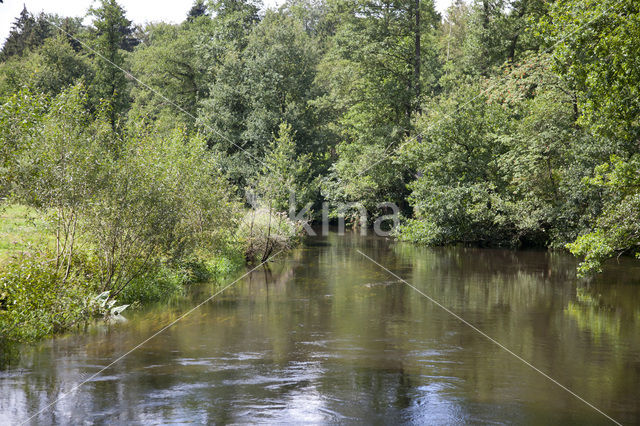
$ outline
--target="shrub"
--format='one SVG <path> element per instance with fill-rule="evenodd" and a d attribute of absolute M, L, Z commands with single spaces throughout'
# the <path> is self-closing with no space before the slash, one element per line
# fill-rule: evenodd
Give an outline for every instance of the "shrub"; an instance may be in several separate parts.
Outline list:
<path fill-rule="evenodd" d="M 135 277 L 123 290 L 118 297 L 119 302 L 130 304 L 136 302 L 142 303 L 142 304 L 161 301 L 177 296 L 182 295 L 184 290 L 184 284 L 189 280 L 187 271 L 180 269 L 171 269 L 164 265 L 157 265 L 145 274 Z"/>
<path fill-rule="evenodd" d="M 192 257 L 197 250 L 214 251 L 224 244 L 235 226 L 238 209 L 237 203 L 229 196 L 234 192 L 217 169 L 216 159 L 206 146 L 205 141 L 197 137 L 190 137 L 177 130 L 168 135 L 150 133 L 151 129 L 143 127 L 131 129 L 122 142 L 121 148 L 108 166 L 109 182 L 93 199 L 84 216 L 87 231 L 94 245 L 94 256 L 98 259 L 102 289 L 112 291 L 112 297 L 116 297 L 131 283 L 146 276 L 153 276 L 155 266 L 160 259 L 177 265 Z"/>
<path fill-rule="evenodd" d="M 302 236 L 303 228 L 302 223 L 292 221 L 288 217 L 286 213 L 275 212 L 267 208 L 259 208 L 250 211 L 246 214 L 238 229 L 239 240 L 243 242 L 245 258 L 249 261 L 253 261 L 257 260 L 264 261 L 273 253 L 293 247 L 299 240 Z"/>
<path fill-rule="evenodd" d="M 75 275 L 63 280 L 51 255 L 41 252 L 35 253 L 24 253 L 9 261 L 0 272 L 0 339 L 4 338 L 23 341 L 35 339 L 68 329 L 89 315 L 90 295 L 82 277 Z"/>
<path fill-rule="evenodd" d="M 442 244 L 441 232 L 436 225 L 429 221 L 416 219 L 409 219 L 406 223 L 401 225 L 396 232 L 398 237 L 401 241 L 405 241 L 423 245 L 428 245 L 430 246 Z"/>
<path fill-rule="evenodd" d="M 116 131 L 107 119 L 108 111 L 98 111 L 96 117 L 87 110 L 87 93 L 79 84 L 49 99 L 25 91 L 0 110 L 0 124 L 7 124 L 6 128 L 0 129 L 0 153 L 8 153 L 13 160 L 0 164 L 0 176 L 11 180 L 11 199 L 38 210 L 41 217 L 48 219 L 50 235 L 55 237 L 55 272 L 66 280 L 73 271 L 72 265 L 80 241 L 84 247 L 101 292 L 109 291 L 110 298 L 117 298 L 130 283 L 156 274 L 158 263 L 179 264 L 192 257 L 196 250 L 214 252 L 227 242 L 239 218 L 239 206 L 230 195 L 235 193 L 218 169 L 217 159 L 201 137 L 192 137 L 179 129 L 166 133 L 137 121 L 124 131 Z"/>

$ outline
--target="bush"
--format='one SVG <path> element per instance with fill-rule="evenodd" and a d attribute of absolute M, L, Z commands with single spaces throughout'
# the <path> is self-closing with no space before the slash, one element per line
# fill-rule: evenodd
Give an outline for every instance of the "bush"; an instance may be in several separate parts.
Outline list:
<path fill-rule="evenodd" d="M 24 253 L 10 260 L 0 272 L 0 338 L 23 341 L 35 339 L 66 330 L 85 318 L 90 312 L 90 293 L 81 276 L 69 276 L 66 281 L 62 279 L 50 254 L 38 253 Z"/>
<path fill-rule="evenodd" d="M 300 240 L 303 230 L 303 224 L 289 219 L 286 213 L 275 212 L 267 208 L 259 208 L 250 211 L 246 214 L 238 229 L 238 235 L 243 244 L 245 257 L 247 261 L 265 260 L 273 253 L 292 248 Z"/>
<path fill-rule="evenodd" d="M 433 246 L 442 244 L 441 232 L 436 225 L 429 221 L 416 219 L 409 219 L 406 223 L 401 225 L 396 232 L 399 240 L 404 241 L 411 242 L 416 244 Z"/>
<path fill-rule="evenodd" d="M 149 272 L 133 279 L 118 296 L 118 302 L 132 304 L 130 303 L 138 302 L 143 304 L 165 300 L 182 295 L 184 291 L 184 284 L 189 280 L 188 271 L 180 269 L 171 269 L 164 265 L 157 265 Z"/>
<path fill-rule="evenodd" d="M 6 128 L 0 129 L 0 152 L 14 160 L 0 164 L 0 177 L 6 177 L 11 183 L 11 199 L 36 209 L 42 217 L 46 217 L 55 240 L 55 265 L 65 279 L 71 272 L 79 241 L 84 247 L 100 291 L 109 291 L 110 298 L 117 298 L 128 285 L 156 275 L 160 263 L 178 265 L 193 257 L 196 251 L 215 252 L 229 240 L 240 216 L 238 204 L 230 195 L 236 193 L 219 171 L 216 156 L 208 149 L 205 139 L 189 135 L 179 128 L 166 133 L 137 120 L 123 132 L 115 130 L 106 117 L 109 111 L 99 111 L 95 117 L 87 108 L 87 93 L 80 84 L 64 91 L 49 100 L 26 90 L 0 110 L 0 124 L 7 124 Z M 165 276 L 158 282 L 174 282 Z"/>
<path fill-rule="evenodd" d="M 130 130 L 105 172 L 109 174 L 109 183 L 93 199 L 83 220 L 94 247 L 94 254 L 100 264 L 102 288 L 112 291 L 114 298 L 134 281 L 153 274 L 158 261 L 165 261 L 177 265 L 194 256 L 196 251 L 214 251 L 224 244 L 235 226 L 238 208 L 236 203 L 229 195 L 235 193 L 218 170 L 215 157 L 207 148 L 205 141 L 197 137 L 190 137 L 177 129 L 168 135 L 154 134 L 152 130 L 142 126 Z"/>

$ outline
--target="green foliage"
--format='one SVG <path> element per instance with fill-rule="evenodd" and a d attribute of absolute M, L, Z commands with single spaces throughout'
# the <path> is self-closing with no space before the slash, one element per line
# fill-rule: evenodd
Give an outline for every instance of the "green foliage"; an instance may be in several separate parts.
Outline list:
<path fill-rule="evenodd" d="M 273 134 L 277 134 L 280 123 L 287 122 L 296 134 L 296 151 L 301 154 L 320 151 L 320 135 L 317 128 L 320 117 L 311 102 L 315 96 L 313 84 L 318 53 L 313 43 L 304 30 L 301 23 L 286 15 L 269 11 L 261 22 L 255 26 L 247 39 L 246 47 L 228 51 L 217 71 L 215 81 L 210 87 L 210 98 L 203 101 L 199 119 L 216 148 L 228 154 L 227 163 L 233 178 L 244 184 L 259 170 L 256 160 L 263 157 L 267 150 Z"/>
<path fill-rule="evenodd" d="M 35 94 L 30 89 L 22 89 L 9 97 L 0 107 L 0 197 L 5 198 L 10 192 L 13 186 L 17 184 L 18 170 L 18 158 L 30 145 L 33 137 L 37 134 L 39 122 L 46 109 L 45 95 Z"/>
<path fill-rule="evenodd" d="M 159 259 L 177 260 L 192 254 L 196 249 L 214 251 L 229 239 L 238 216 L 238 207 L 228 195 L 234 192 L 218 171 L 216 159 L 201 138 L 188 136 L 179 130 L 165 136 L 144 125 L 131 128 L 124 137 L 114 133 L 108 121 L 99 117 L 94 120 L 86 109 L 87 97 L 79 86 L 61 93 L 50 101 L 36 96 L 41 109 L 34 109 L 31 102 L 15 98 L 16 105 L 6 110 L 17 115 L 2 120 L 22 119 L 21 123 L 35 121 L 29 126 L 9 127 L 7 140 L 17 139 L 23 143 L 5 147 L 15 159 L 12 168 L 12 198 L 36 208 L 49 219 L 51 230 L 56 239 L 55 264 L 68 276 L 78 238 L 86 242 L 103 291 L 109 290 L 115 298 L 133 279 L 142 274 Z"/>
<path fill-rule="evenodd" d="M 282 123 L 279 128 L 278 135 L 273 140 L 269 150 L 263 162 L 263 167 L 260 174 L 256 179 L 255 188 L 257 194 L 260 198 L 259 203 L 281 212 L 289 212 L 292 197 L 300 210 L 309 203 L 313 204 L 316 198 L 317 186 L 311 167 L 311 155 L 307 154 L 296 155 L 296 135 L 289 123 Z"/>
<path fill-rule="evenodd" d="M 118 296 L 118 301 L 122 303 L 134 304 L 138 303 L 144 305 L 156 302 L 164 302 L 172 298 L 183 296 L 189 284 L 211 281 L 218 281 L 238 270 L 240 266 L 244 265 L 245 260 L 241 252 L 226 246 L 225 249 L 216 253 L 201 251 L 198 256 L 192 256 L 191 260 L 176 262 L 170 264 L 159 262 L 151 267 L 143 274 L 134 278 Z"/>
<path fill-rule="evenodd" d="M 19 127 L 13 135 L 23 141 L 20 151 L 16 152 L 15 180 L 11 195 L 14 200 L 38 209 L 47 216 L 56 239 L 55 260 L 56 267 L 66 270 L 65 278 L 69 273 L 74 255 L 76 238 L 80 233 L 77 219 L 83 215 L 89 200 L 104 184 L 101 180 L 101 163 L 106 151 L 104 146 L 94 136 L 95 128 L 85 108 L 87 97 L 79 85 L 59 94 L 49 102 L 38 96 L 34 97 L 42 103 L 43 115 L 33 115 L 31 109 L 16 111 L 25 121 L 33 119 L 37 125 L 33 125 L 33 132 L 23 132 Z"/>
<path fill-rule="evenodd" d="M 468 9 L 458 3 L 455 7 L 463 14 L 457 18 L 456 24 L 464 26 L 465 36 L 461 46 L 459 70 L 451 69 L 458 76 L 460 72 L 472 74 L 489 75 L 506 62 L 514 62 L 527 52 L 537 51 L 543 42 L 532 30 L 532 24 L 547 13 L 548 3 L 542 0 L 477 0 L 472 2 Z"/>
<path fill-rule="evenodd" d="M 19 340 L 59 331 L 92 312 L 107 314 L 115 300 L 150 302 L 181 293 L 188 282 L 214 278 L 237 267 L 240 259 L 263 260 L 277 250 L 290 248 L 300 238 L 302 225 L 285 217 L 292 192 L 299 207 L 327 201 L 379 213 L 378 203 L 393 201 L 410 217 L 399 230 L 398 238 L 422 244 L 465 244 L 566 247 L 584 260 L 579 269 L 584 274 L 599 270 L 606 259 L 621 254 L 639 254 L 640 224 L 639 96 L 640 16 L 637 2 L 606 0 L 480 0 L 453 3 L 442 22 L 431 0 L 290 0 L 276 11 L 260 12 L 261 2 L 249 0 L 196 1 L 182 24 L 156 23 L 137 30 L 115 0 L 103 0 L 88 11 L 93 20 L 87 29 L 80 20 L 22 12 L 2 50 L 0 69 L 0 198 L 22 205 L 8 210 L 8 217 L 27 213 L 35 218 L 8 221 L 0 229 L 4 239 L 18 242 L 0 244 L 5 259 L 25 250 L 0 273 L 8 290 L 2 300 L 15 306 L 2 317 L 3 330 L 15 334 L 17 321 L 29 323 Z M 236 194 L 248 189 L 260 198 L 257 209 L 244 213 Z M 29 311 L 43 292 L 45 311 Z M 123 70 L 129 67 L 142 85 L 135 86 Z M 62 27 L 67 34 L 57 33 L 48 21 Z M 37 253 L 29 243 L 48 248 Z"/>
<path fill-rule="evenodd" d="M 209 279 L 225 277 L 239 269 L 244 263 L 244 259 L 242 251 L 239 244 L 231 244 L 226 247 L 224 251 L 218 253 L 214 256 L 205 259 L 201 264 L 205 271 L 203 277 Z M 204 279 L 197 275 L 193 275 L 192 281 L 203 281 Z"/>
<path fill-rule="evenodd" d="M 26 87 L 51 95 L 55 95 L 72 85 L 92 79 L 91 68 L 87 58 L 77 53 L 67 39 L 62 36 L 47 38 L 43 44 L 29 55 L 24 57 L 14 57 L 0 65 L 0 94 L 10 95 Z"/>
<path fill-rule="evenodd" d="M 105 172 L 108 177 L 108 185 L 95 195 L 87 210 L 86 228 L 94 242 L 95 254 L 100 263 L 101 275 L 101 284 L 105 290 L 112 290 L 115 298 L 137 275 L 145 272 L 153 263 L 154 259 L 165 258 L 176 260 L 190 255 L 197 248 L 214 250 L 227 239 L 235 225 L 237 206 L 229 196 L 233 192 L 218 171 L 215 159 L 201 138 L 190 138 L 179 131 L 167 136 L 154 134 L 153 129 L 142 128 L 131 129 L 128 136 L 121 141 L 122 145 L 117 155 L 108 160 Z"/>
<path fill-rule="evenodd" d="M 127 111 L 130 103 L 129 89 L 125 74 L 122 70 L 125 62 L 124 50 L 130 50 L 137 44 L 137 40 L 131 36 L 132 32 L 131 23 L 126 17 L 124 11 L 115 0 L 101 0 L 99 7 L 92 7 L 88 13 L 94 18 L 93 27 L 90 33 L 90 42 L 92 49 L 98 54 L 93 63 L 95 68 L 94 77 L 90 86 L 94 105 L 105 104 L 108 118 L 111 125 L 115 127 L 120 115 Z"/>
<path fill-rule="evenodd" d="M 20 152 L 13 152 L 17 156 L 15 197 L 24 203 L 38 207 L 55 207 L 74 209 L 88 197 L 96 185 L 97 179 L 97 167 L 103 154 L 101 146 L 93 135 L 95 130 L 92 126 L 92 120 L 85 108 L 87 100 L 86 94 L 81 86 L 76 86 L 54 98 L 49 102 L 37 95 L 33 96 L 36 102 L 42 102 L 39 109 L 42 115 L 28 107 L 14 112 L 24 121 L 35 120 L 29 125 L 31 132 L 17 127 L 11 136 L 18 138 L 24 137 L 21 142 Z"/>
<path fill-rule="evenodd" d="M 496 160 L 507 151 L 503 135 L 508 135 L 510 130 L 506 125 L 508 115 L 497 105 L 488 102 L 476 88 L 461 88 L 458 94 L 443 100 L 440 111 L 433 109 L 431 115 L 424 117 L 423 137 L 404 146 L 405 158 L 418 169 L 419 177 L 409 185 L 412 193 L 409 199 L 413 205 L 416 218 L 431 224 L 425 227 L 427 234 L 437 232 L 437 236 L 427 237 L 445 244 L 459 242 L 486 243 L 493 240 L 499 243 L 507 241 L 508 229 L 513 225 L 504 206 L 504 192 L 507 184 Z M 457 111 L 457 104 L 466 104 L 463 111 Z"/>
<path fill-rule="evenodd" d="M 207 14 L 207 6 L 204 0 L 196 0 L 187 15 L 187 21 L 191 22 L 196 19 Z"/>
<path fill-rule="evenodd" d="M 166 133 L 140 123 L 121 134 L 114 131 L 107 118 L 93 116 L 88 109 L 88 97 L 81 86 L 75 86 L 50 99 L 25 89 L 12 97 L 3 107 L 0 120 L 8 125 L 2 129 L 4 160 L 3 175 L 8 177 L 7 193 L 12 201 L 19 201 L 36 210 L 43 242 L 52 249 L 36 255 L 31 247 L 23 247 L 27 252 L 3 267 L 5 287 L 4 304 L 14 307 L 3 318 L 3 334 L 18 339 L 32 339 L 65 329 L 93 313 L 110 315 L 115 299 L 149 301 L 179 293 L 183 285 L 195 279 L 211 278 L 232 267 L 228 262 L 209 264 L 203 259 L 221 259 L 231 252 L 240 215 L 239 204 L 230 196 L 235 192 L 218 170 L 217 160 L 203 139 L 178 130 Z M 96 290 L 107 294 L 109 310 L 103 312 L 87 298 Z M 203 264 L 202 273 L 187 267 L 189 263 Z M 44 311 L 29 310 L 41 300 Z"/>
<path fill-rule="evenodd" d="M 336 147 L 337 160 L 330 167 L 329 172 L 322 183 L 322 193 L 332 206 L 338 206 L 342 203 L 349 204 L 366 209 L 372 218 L 379 213 L 377 207 L 380 202 L 386 201 L 395 202 L 403 206 L 407 193 L 405 185 L 408 178 L 408 168 L 401 162 L 396 162 L 394 157 L 390 156 L 388 149 L 384 149 L 379 145 L 369 145 L 356 142 L 343 142 Z M 351 219 L 358 219 L 353 216 L 355 210 L 347 212 L 347 216 Z M 335 209 L 330 213 L 335 216 L 341 213 Z"/>
<path fill-rule="evenodd" d="M 334 203 L 357 203 L 373 213 L 378 202 L 391 201 L 401 204 L 406 194 L 405 187 L 407 170 L 401 165 L 389 161 L 388 154 L 412 131 L 414 115 L 420 111 L 423 96 L 433 93 L 440 74 L 433 45 L 438 18 L 430 1 L 420 1 L 417 8 L 415 1 L 360 1 L 356 2 L 334 2 L 339 24 L 319 67 L 317 83 L 326 88 L 327 95 L 317 100 L 316 104 L 336 119 L 331 129 L 341 141 L 336 149 L 334 162 L 323 185 L 323 195 Z"/>
<path fill-rule="evenodd" d="M 640 257 L 640 155 L 635 155 L 627 161 L 615 156 L 611 157 L 611 162 L 600 166 L 596 170 L 596 176 L 588 181 L 592 184 L 604 189 L 609 193 L 608 201 L 601 215 L 597 218 L 594 231 L 579 236 L 576 241 L 566 246 L 574 255 L 583 257 L 583 261 L 578 268 L 581 275 L 587 275 L 594 272 L 600 272 L 604 261 L 614 256 L 626 253 Z"/>
<path fill-rule="evenodd" d="M 610 257 L 627 253 L 637 255 L 639 242 L 640 204 L 638 193 L 638 172 L 637 143 L 640 132 L 637 118 L 640 106 L 637 93 L 640 81 L 637 60 L 639 50 L 640 12 L 637 2 L 629 1 L 616 2 L 612 1 L 596 2 L 589 0 L 562 0 L 553 5 L 549 18 L 543 21 L 541 28 L 551 41 L 559 41 L 554 53 L 557 72 L 565 74 L 578 93 L 575 102 L 580 124 L 588 127 L 606 140 L 609 146 L 610 163 L 604 163 L 607 158 L 600 158 L 601 165 L 595 169 L 595 178 L 585 180 L 589 186 L 598 190 L 604 205 L 602 212 L 592 221 L 592 227 L 584 232 L 571 244 L 567 245 L 571 252 L 584 259 L 579 268 L 579 272 L 584 275 L 601 270 L 603 262 Z"/>
<path fill-rule="evenodd" d="M 132 73 L 147 86 L 139 85 L 132 89 L 132 96 L 134 100 L 130 114 L 130 119 L 137 119 L 142 116 L 159 121 L 166 120 L 168 129 L 180 123 L 190 129 L 195 124 L 193 118 L 197 113 L 199 102 L 208 97 L 209 73 L 216 68 L 209 62 L 216 62 L 203 51 L 207 48 L 207 40 L 216 40 L 218 35 L 215 27 L 207 16 L 203 16 L 178 26 L 166 24 L 151 24 L 145 28 L 146 40 L 129 57 Z M 170 103 L 165 99 L 171 99 Z"/>
<path fill-rule="evenodd" d="M 527 55 L 522 61 L 505 66 L 502 73 L 493 77 L 481 86 L 465 85 L 443 96 L 430 108 L 431 114 L 424 117 L 423 139 L 405 145 L 403 156 L 420 175 L 410 186 L 412 193 L 409 199 L 414 208 L 416 218 L 430 224 L 422 226 L 414 223 L 408 224 L 405 231 L 414 236 L 424 227 L 425 240 L 437 244 L 460 242 L 496 245 L 562 246 L 589 228 L 602 206 L 601 193 L 583 181 L 593 173 L 593 168 L 615 151 L 615 144 L 592 135 L 576 124 L 575 93 L 568 84 L 550 72 L 548 54 Z"/>
<path fill-rule="evenodd" d="M 567 77 L 580 93 L 578 102 L 582 116 L 581 121 L 592 126 L 597 132 L 619 140 L 627 149 L 633 151 L 637 150 L 637 141 L 640 134 L 640 125 L 637 119 L 640 112 L 640 68 L 637 61 L 640 54 L 640 5 L 635 0 L 607 0 L 603 1 L 587 0 L 561 0 L 554 3 L 548 18 L 543 21 L 543 29 L 551 42 L 559 43 L 554 50 L 557 72 Z"/>
<path fill-rule="evenodd" d="M 28 12 L 25 5 L 20 15 L 14 22 L 10 32 L 0 52 L 0 60 L 4 61 L 13 56 L 21 56 L 27 51 L 40 45 L 51 34 L 51 28 L 46 15 L 40 14 L 37 18 Z"/>
<path fill-rule="evenodd" d="M 46 253 L 31 253 L 17 256 L 0 270 L 0 338 L 15 340 L 31 340 L 66 330 L 86 317 L 89 306 L 89 294 L 81 276 L 75 276 L 67 280 L 65 285 L 60 285 L 61 277 L 51 256 Z"/>

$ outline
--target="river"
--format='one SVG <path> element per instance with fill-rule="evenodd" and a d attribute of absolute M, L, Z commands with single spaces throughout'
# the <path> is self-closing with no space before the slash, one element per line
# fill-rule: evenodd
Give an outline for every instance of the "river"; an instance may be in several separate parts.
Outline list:
<path fill-rule="evenodd" d="M 462 248 L 423 248 L 371 236 L 332 234 L 315 238 L 240 281 L 67 396 L 60 397 L 219 289 L 211 284 L 198 286 L 188 298 L 140 311 L 125 312 L 126 323 L 93 325 L 87 331 L 58 337 L 20 348 L 13 362 L 0 368 L 0 424 L 14 424 L 30 420 L 33 424 L 132 423 L 357 423 L 462 424 L 474 423 L 563 424 L 611 424 L 606 417 L 360 254 L 359 249 L 614 419 L 625 424 L 640 423 L 640 266 L 629 258 L 612 263 L 603 274 L 588 282 L 575 279 L 575 259 L 560 253 Z"/>

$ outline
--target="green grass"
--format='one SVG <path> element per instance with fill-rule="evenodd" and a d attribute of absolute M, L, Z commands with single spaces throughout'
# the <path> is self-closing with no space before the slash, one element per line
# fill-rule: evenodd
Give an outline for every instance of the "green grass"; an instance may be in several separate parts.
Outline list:
<path fill-rule="evenodd" d="M 27 251 L 35 247 L 41 248 L 53 243 L 54 237 L 46 231 L 46 225 L 37 212 L 31 208 L 19 205 L 0 206 L 0 263 L 21 252 Z"/>

